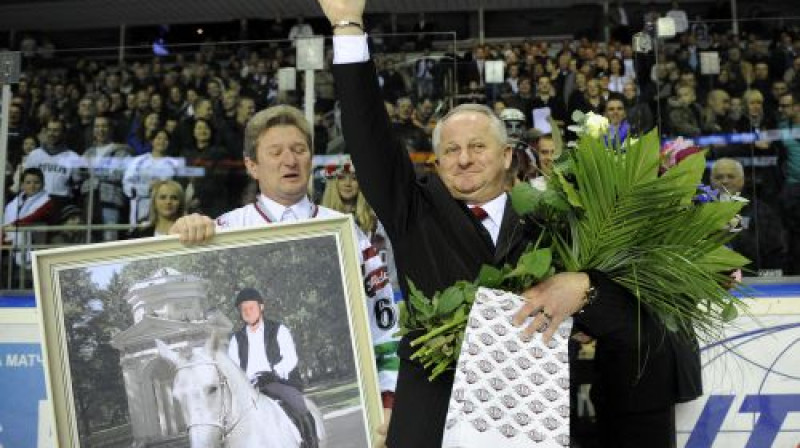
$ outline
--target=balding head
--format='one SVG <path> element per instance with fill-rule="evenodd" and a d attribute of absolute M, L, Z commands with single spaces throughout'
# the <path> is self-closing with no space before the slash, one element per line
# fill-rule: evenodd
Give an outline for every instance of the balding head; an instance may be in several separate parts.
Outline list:
<path fill-rule="evenodd" d="M 744 172 L 743 167 L 739 161 L 729 158 L 721 158 L 712 164 L 711 173 L 711 181 L 712 187 L 724 193 L 735 194 L 742 192 L 744 185 Z"/>

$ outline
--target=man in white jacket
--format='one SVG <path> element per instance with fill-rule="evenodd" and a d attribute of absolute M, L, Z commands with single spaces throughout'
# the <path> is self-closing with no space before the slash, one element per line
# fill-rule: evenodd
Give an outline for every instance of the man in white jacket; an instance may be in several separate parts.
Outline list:
<path fill-rule="evenodd" d="M 180 235 L 182 242 L 195 243 L 209 240 L 219 230 L 268 225 L 272 223 L 341 216 L 339 212 L 316 205 L 309 200 L 307 191 L 311 170 L 311 128 L 300 110 L 290 106 L 280 105 L 263 110 L 253 116 L 246 126 L 244 140 L 244 161 L 248 174 L 258 182 L 260 193 L 255 202 L 228 212 L 213 220 L 203 215 L 193 214 L 181 218 L 174 224 L 171 233 Z M 396 352 L 398 341 L 393 335 L 397 330 L 397 312 L 393 299 L 393 293 L 386 266 L 364 233 L 357 230 L 364 283 L 371 319 L 370 324 L 384 408 L 389 410 L 392 406 L 399 362 Z"/>

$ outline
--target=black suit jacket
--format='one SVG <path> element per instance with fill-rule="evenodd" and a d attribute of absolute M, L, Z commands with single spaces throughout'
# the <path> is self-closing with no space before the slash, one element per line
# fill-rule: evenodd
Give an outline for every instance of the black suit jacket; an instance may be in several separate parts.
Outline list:
<path fill-rule="evenodd" d="M 418 178 L 405 150 L 392 135 L 372 62 L 334 65 L 333 71 L 341 106 L 344 137 L 351 154 L 361 189 L 383 224 L 391 240 L 404 294 L 407 298 L 407 279 L 429 297 L 459 280 L 475 280 L 482 264 L 501 266 L 506 263 L 515 263 L 526 247 L 536 237 L 536 231 L 523 223 L 507 202 L 496 249 L 482 225 L 471 214 L 463 203 L 454 199 L 438 176 L 433 174 Z M 627 412 L 660 408 L 678 401 L 681 394 L 696 395 L 699 391 L 699 367 L 686 375 L 678 372 L 675 354 L 677 346 L 660 325 L 645 312 L 637 319 L 638 310 L 635 300 L 628 292 L 599 273 L 589 272 L 592 282 L 600 291 L 600 299 L 576 317 L 576 327 L 598 338 L 597 359 L 600 379 L 596 386 L 599 412 L 620 415 Z M 423 368 L 409 359 L 412 335 L 402 340 L 399 352 L 401 363 L 393 415 L 389 432 L 389 447 L 439 447 L 453 378 L 452 372 L 430 383 Z M 678 378 L 689 378 L 695 387 L 681 393 Z"/>

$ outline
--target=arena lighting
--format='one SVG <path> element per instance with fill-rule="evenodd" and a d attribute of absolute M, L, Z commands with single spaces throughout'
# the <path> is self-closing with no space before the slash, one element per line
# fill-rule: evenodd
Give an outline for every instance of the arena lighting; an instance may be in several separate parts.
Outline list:
<path fill-rule="evenodd" d="M 198 28 L 196 31 L 196 32 L 198 35 L 202 35 L 204 32 L 205 31 L 201 28 Z"/>

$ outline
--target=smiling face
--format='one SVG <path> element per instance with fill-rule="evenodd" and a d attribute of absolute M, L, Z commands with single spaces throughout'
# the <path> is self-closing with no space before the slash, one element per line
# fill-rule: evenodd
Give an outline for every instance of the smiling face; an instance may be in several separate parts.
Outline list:
<path fill-rule="evenodd" d="M 479 112 L 471 111 L 464 111 L 451 116 L 442 125 L 437 151 L 438 157 L 437 169 L 440 176 L 453 197 L 471 204 L 484 204 L 503 192 L 505 173 L 510 166 L 512 157 L 511 148 L 500 141 L 500 136 L 492 128 L 489 117 Z"/>
<path fill-rule="evenodd" d="M 256 149 L 256 158 L 245 157 L 245 164 L 251 177 L 257 181 L 261 192 L 269 198 L 285 206 L 290 206 L 301 200 L 306 194 L 311 168 L 311 153 L 306 137 L 297 127 L 290 125 L 281 125 L 272 127 L 261 133 Z"/>
<path fill-rule="evenodd" d="M 337 181 L 337 189 L 342 202 L 347 203 L 352 202 L 356 200 L 359 192 L 359 185 L 354 173 L 345 173 L 338 176 Z"/>

